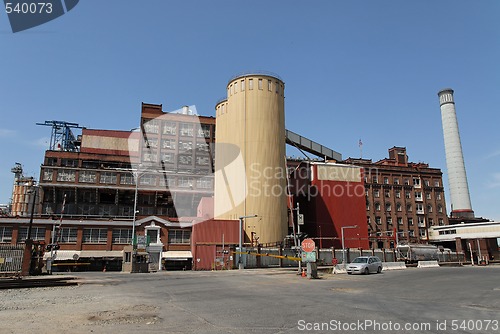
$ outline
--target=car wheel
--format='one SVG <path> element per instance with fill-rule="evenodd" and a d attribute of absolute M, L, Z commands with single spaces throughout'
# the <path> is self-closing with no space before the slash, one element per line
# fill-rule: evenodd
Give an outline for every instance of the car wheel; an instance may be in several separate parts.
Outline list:
<path fill-rule="evenodd" d="M 377 270 L 377 273 L 381 273 L 382 269 L 383 268 L 379 266 Z"/>
<path fill-rule="evenodd" d="M 351 275 L 353 273 L 351 272 L 347 272 L 348 275 Z"/>
<path fill-rule="evenodd" d="M 369 273 L 369 268 L 365 268 L 364 273 L 364 274 L 368 275 L 370 272 Z"/>

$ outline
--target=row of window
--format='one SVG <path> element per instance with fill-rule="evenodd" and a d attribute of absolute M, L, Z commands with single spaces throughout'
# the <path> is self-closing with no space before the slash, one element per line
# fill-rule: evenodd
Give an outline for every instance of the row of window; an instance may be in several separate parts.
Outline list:
<path fill-rule="evenodd" d="M 107 243 L 108 235 L 108 230 L 105 228 L 84 228 L 82 243 Z M 191 231 L 187 230 L 182 230 L 172 229 L 168 231 L 168 244 L 190 244 Z M 112 229 L 112 244 L 130 244 L 132 237 L 132 229 Z M 77 228 L 69 227 L 64 227 L 59 230 L 57 238 L 59 243 L 77 243 Z M 12 234 L 13 228 L 8 226 L 2 226 L 0 229 L 0 243 L 11 243 L 13 232 Z M 41 241 L 45 240 L 46 228 L 44 227 L 32 227 L 31 238 L 34 240 Z M 23 242 L 27 239 L 28 229 L 27 227 L 19 227 L 18 233 L 17 242 Z"/>
<path fill-rule="evenodd" d="M 194 160 L 197 166 L 209 166 L 211 161 L 209 155 L 198 155 L 193 159 L 193 154 L 178 154 L 178 158 L 177 161 L 179 165 L 192 165 Z M 158 154 L 155 152 L 147 151 L 142 154 L 142 161 L 147 162 L 158 162 Z M 175 157 L 175 153 L 172 152 L 160 153 L 161 161 L 169 164 L 173 164 L 176 162 Z"/>
<path fill-rule="evenodd" d="M 425 218 L 423 217 L 417 217 L 417 223 L 419 227 L 425 227 Z M 375 223 L 378 225 L 382 225 L 382 217 L 376 215 L 375 219 Z M 413 226 L 414 224 L 414 220 L 412 217 L 408 217 L 407 220 L 408 226 Z M 403 217 L 397 217 L 396 220 L 397 225 L 403 225 Z M 393 221 L 392 217 L 387 216 L 389 217 L 386 217 L 386 222 L 388 225 L 392 225 Z M 433 226 L 434 222 L 433 218 L 429 218 L 427 219 L 429 226 Z M 439 218 L 438 221 L 439 226 L 443 226 L 445 221 L 441 218 Z M 371 218 L 367 217 L 368 224 L 372 223 L 371 222 Z"/>
<path fill-rule="evenodd" d="M 156 119 L 143 119 L 143 124 L 144 132 L 147 133 L 158 134 L 161 128 L 161 133 L 165 135 L 177 135 L 178 132 L 180 136 L 188 137 L 209 138 L 211 137 L 211 126 L 207 124 L 185 123 L 179 123 L 171 121 L 163 121 Z"/>
<path fill-rule="evenodd" d="M 423 199 L 423 195 L 421 191 L 415 191 L 414 194 L 415 200 L 420 201 L 424 200 Z M 376 199 L 380 197 L 380 190 L 378 189 L 374 189 L 373 191 L 373 195 Z M 407 199 L 411 199 L 412 197 L 412 192 L 410 191 L 405 191 L 405 198 Z M 383 195 L 387 198 L 391 198 L 391 191 L 389 190 L 385 190 Z M 432 193 L 430 192 L 426 192 L 425 195 L 427 200 L 432 200 Z M 397 190 L 394 193 L 395 198 L 401 198 L 401 191 Z M 437 200 L 441 200 L 442 196 L 441 192 L 435 192 L 435 195 Z M 368 198 L 369 194 L 369 192 L 367 189 L 366 191 L 366 195 Z"/>
<path fill-rule="evenodd" d="M 207 189 L 212 188 L 212 178 L 202 177 L 203 178 L 186 177 L 182 176 L 178 177 L 167 176 L 161 176 L 154 174 L 144 174 L 139 179 L 139 185 L 164 186 L 175 187 L 175 186 L 187 188 L 196 186 L 196 188 Z M 118 176 L 120 177 L 119 184 L 124 185 L 135 185 L 135 180 L 134 175 L 130 173 L 102 172 L 98 174 L 94 171 L 78 171 L 78 183 L 96 183 L 99 175 L 99 183 L 104 184 L 117 184 Z M 76 170 L 66 170 L 62 169 L 57 171 L 57 181 L 62 182 L 76 182 Z M 43 169 L 43 181 L 52 181 L 53 179 L 54 169 Z M 210 161 L 209 157 L 205 157 L 205 160 L 200 160 L 200 164 L 207 165 Z"/>
<path fill-rule="evenodd" d="M 416 202 L 415 207 L 417 214 L 423 214 L 425 213 L 423 204 L 421 203 L 417 203 Z M 390 203 L 385 203 L 385 211 L 389 212 L 392 211 L 392 204 Z M 402 212 L 403 210 L 403 205 L 400 203 L 396 203 L 396 211 L 398 212 Z M 374 207 L 376 211 L 381 211 L 381 205 L 379 202 L 375 202 Z M 413 212 L 413 208 L 412 204 L 407 204 L 406 207 L 406 211 L 409 212 Z M 432 213 L 433 211 L 433 207 L 430 203 L 426 207 L 428 213 Z M 443 213 L 443 208 L 442 204 L 437 206 L 438 213 Z M 366 210 L 368 211 L 370 210 L 370 206 L 368 203 L 366 206 Z"/>
<path fill-rule="evenodd" d="M 419 178 L 403 178 L 403 184 L 406 185 L 412 185 L 416 187 L 420 187 L 421 185 L 421 179 Z M 393 181 L 392 184 L 397 185 L 401 184 L 400 183 L 400 178 L 398 177 L 393 177 Z M 372 176 L 372 183 L 377 184 L 379 183 L 379 177 L 377 176 Z M 427 188 L 431 186 L 431 180 L 424 179 L 424 184 Z M 391 184 L 390 182 L 390 178 L 388 177 L 383 177 L 383 184 Z M 433 180 L 433 183 L 434 187 L 440 187 L 441 185 L 440 181 L 438 180 Z M 368 177 L 365 177 L 365 182 L 368 182 Z"/>
<path fill-rule="evenodd" d="M 238 93 L 238 91 L 242 92 L 245 91 L 245 79 L 241 79 L 241 80 L 233 82 L 228 88 L 228 96 Z M 283 94 L 284 89 L 282 84 L 278 81 L 274 81 L 274 89 L 275 93 L 279 94 L 280 92 Z M 257 81 L 257 87 L 260 91 L 264 89 L 264 79 L 259 78 Z M 249 78 L 248 81 L 248 89 L 253 91 L 254 87 L 254 78 Z M 267 90 L 271 92 L 273 89 L 273 82 L 271 79 L 267 79 Z"/>

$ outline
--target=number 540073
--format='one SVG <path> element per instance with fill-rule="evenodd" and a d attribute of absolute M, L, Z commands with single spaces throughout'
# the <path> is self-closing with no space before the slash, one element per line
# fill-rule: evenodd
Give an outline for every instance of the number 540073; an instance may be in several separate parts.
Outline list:
<path fill-rule="evenodd" d="M 51 14 L 53 9 L 52 7 L 52 3 L 37 2 L 33 2 L 17 3 L 15 4 L 8 2 L 5 3 L 6 13 L 8 14 L 12 13 L 25 14 L 40 14 L 44 13 Z"/>

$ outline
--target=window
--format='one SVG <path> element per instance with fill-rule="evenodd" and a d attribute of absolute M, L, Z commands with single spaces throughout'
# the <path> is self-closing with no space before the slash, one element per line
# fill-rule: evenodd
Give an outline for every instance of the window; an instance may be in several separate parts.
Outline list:
<path fill-rule="evenodd" d="M 388 217 L 386 218 L 387 224 L 392 225 L 392 217 Z"/>
<path fill-rule="evenodd" d="M 386 198 L 390 198 L 390 191 L 389 190 L 385 190 L 385 196 Z"/>
<path fill-rule="evenodd" d="M 368 203 L 366 203 L 366 211 L 369 211 L 370 209 L 370 204 Z"/>
<path fill-rule="evenodd" d="M 199 152 L 209 152 L 209 148 L 206 142 L 197 142 L 196 145 L 196 151 Z"/>
<path fill-rule="evenodd" d="M 409 185 L 410 183 L 408 182 L 410 182 L 408 178 L 405 178 L 404 181 L 404 185 Z"/>
<path fill-rule="evenodd" d="M 253 79 L 249 79 L 249 90 L 253 90 Z"/>
<path fill-rule="evenodd" d="M 417 201 L 421 201 L 423 199 L 422 196 L 422 192 L 415 192 L 415 198 Z"/>
<path fill-rule="evenodd" d="M 374 190 L 374 196 L 375 198 L 379 198 L 380 196 L 380 191 L 378 190 Z"/>
<path fill-rule="evenodd" d="M 406 199 L 411 199 L 411 192 L 407 191 L 406 190 L 405 195 Z"/>
<path fill-rule="evenodd" d="M 59 170 L 58 173 L 57 177 L 57 181 L 64 182 L 75 182 L 76 178 L 76 174 L 74 170 Z"/>
<path fill-rule="evenodd" d="M 381 217 L 375 217 L 375 221 L 377 225 L 381 225 Z"/>
<path fill-rule="evenodd" d="M 385 210 L 388 212 L 392 211 L 391 210 L 391 204 L 390 203 L 386 203 L 385 206 Z"/>
<path fill-rule="evenodd" d="M 384 177 L 383 180 L 384 184 L 389 184 L 389 178 L 388 177 Z"/>
<path fill-rule="evenodd" d="M 380 211 L 381 209 L 380 203 L 376 202 L 378 203 L 375 203 L 375 207 L 376 211 Z"/>
<path fill-rule="evenodd" d="M 197 136 L 201 138 L 210 138 L 210 125 L 206 124 L 201 124 L 201 127 L 198 128 L 198 131 Z"/>
<path fill-rule="evenodd" d="M 377 176 L 373 176 L 372 179 L 372 183 L 377 184 L 378 182 L 378 177 Z"/>
<path fill-rule="evenodd" d="M 278 93 L 279 93 L 279 84 L 276 80 L 275 85 L 275 92 Z"/>
<path fill-rule="evenodd" d="M 435 180 L 434 182 L 434 186 L 436 187 L 440 187 L 440 181 L 439 180 Z"/>
<path fill-rule="evenodd" d="M 272 91 L 272 81 L 270 80 L 268 80 L 268 91 Z"/>
<path fill-rule="evenodd" d="M 412 205 L 411 204 L 407 204 L 406 209 L 407 212 L 412 212 Z"/>
<path fill-rule="evenodd" d="M 162 156 L 162 161 L 166 163 L 175 163 L 175 153 L 163 153 Z"/>
<path fill-rule="evenodd" d="M 410 217 L 408 219 L 408 225 L 413 226 L 413 219 L 414 218 Z"/>
<path fill-rule="evenodd" d="M 444 226 L 444 220 L 441 218 L 438 219 L 439 226 Z"/>
<path fill-rule="evenodd" d="M 61 159 L 61 166 L 66 167 L 78 167 L 78 160 L 72 159 Z"/>
<path fill-rule="evenodd" d="M 420 182 L 420 178 L 413 178 L 413 183 L 415 187 L 419 187 L 421 183 Z"/>
<path fill-rule="evenodd" d="M 117 244 L 131 244 L 132 234 L 132 229 L 113 229 L 112 234 L 112 243 Z"/>
<path fill-rule="evenodd" d="M 416 208 L 417 214 L 422 214 L 424 213 L 423 204 L 421 203 L 416 203 Z"/>
<path fill-rule="evenodd" d="M 190 244 L 191 232 L 190 230 L 189 230 L 172 229 L 168 231 L 168 243 L 171 244 Z"/>
<path fill-rule="evenodd" d="M 143 161 L 146 162 L 156 162 L 157 160 L 157 155 L 156 153 L 148 152 L 147 151 L 143 153 Z"/>
<path fill-rule="evenodd" d="M 212 179 L 206 178 L 199 178 L 196 183 L 196 187 L 200 189 L 210 189 L 212 186 Z"/>
<path fill-rule="evenodd" d="M 409 232 L 409 236 L 411 237 L 415 237 L 415 234 L 413 230 L 412 230 L 410 231 Z"/>
<path fill-rule="evenodd" d="M 189 151 L 193 149 L 193 142 L 191 141 L 179 141 L 179 151 L 184 151 L 185 154 L 187 150 L 188 151 Z"/>
<path fill-rule="evenodd" d="M 433 226 L 434 225 L 433 218 L 428 218 L 429 226 Z"/>
<path fill-rule="evenodd" d="M 101 172 L 100 177 L 100 183 L 103 184 L 116 184 L 117 180 L 117 174 L 113 172 Z"/>
<path fill-rule="evenodd" d="M 45 231 L 46 231 L 45 227 L 32 227 L 31 234 L 31 239 L 38 241 L 42 241 L 45 240 Z M 18 231 L 17 243 L 18 242 L 24 242 L 27 238 L 28 231 L 28 227 L 20 227 Z"/>
<path fill-rule="evenodd" d="M 144 146 L 147 148 L 158 148 L 158 141 L 157 139 L 153 139 L 149 138 L 144 141 Z"/>
<path fill-rule="evenodd" d="M 402 207 L 401 203 L 397 203 L 396 206 L 398 212 L 402 212 Z"/>
<path fill-rule="evenodd" d="M 394 184 L 399 185 L 400 183 L 399 178 L 394 178 L 393 180 Z"/>
<path fill-rule="evenodd" d="M 130 185 L 135 184 L 135 179 L 133 174 L 131 173 L 127 173 L 125 174 L 121 174 L 120 177 L 120 184 L 125 185 Z"/>
<path fill-rule="evenodd" d="M 10 243 L 12 240 L 12 227 L 7 227 L 3 226 L 5 227 L 0 227 L 0 243 Z"/>
<path fill-rule="evenodd" d="M 163 134 L 172 135 L 176 135 L 177 125 L 175 122 L 165 122 L 163 126 Z"/>
<path fill-rule="evenodd" d="M 95 183 L 96 181 L 96 172 L 92 171 L 80 171 L 79 174 L 79 182 L 82 183 Z"/>
<path fill-rule="evenodd" d="M 139 180 L 139 184 L 142 185 L 156 185 L 156 176 L 151 174 L 145 174 L 147 175 L 142 175 Z"/>
<path fill-rule="evenodd" d="M 194 129 L 193 124 L 189 123 L 180 123 L 180 135 L 183 136 L 193 136 L 194 132 Z"/>
<path fill-rule="evenodd" d="M 419 235 L 421 238 L 425 238 L 426 236 L 426 230 L 424 229 L 419 229 Z"/>
<path fill-rule="evenodd" d="M 69 227 L 64 227 L 60 229 L 59 234 L 59 241 L 62 243 L 76 243 L 77 241 L 77 228 Z"/>
<path fill-rule="evenodd" d="M 397 198 L 401 198 L 401 193 L 399 190 L 395 192 L 395 197 Z"/>
<path fill-rule="evenodd" d="M 234 91 L 233 86 L 231 83 L 230 88 L 230 94 L 232 95 Z"/>
<path fill-rule="evenodd" d="M 443 213 L 443 206 L 442 205 L 438 205 L 438 211 L 439 213 Z"/>
<path fill-rule="evenodd" d="M 428 180 L 424 180 L 424 185 L 427 187 L 431 186 L 430 185 L 430 181 Z"/>
<path fill-rule="evenodd" d="M 52 181 L 53 179 L 53 169 L 43 169 L 43 175 L 42 177 L 43 181 Z"/>
<path fill-rule="evenodd" d="M 426 198 L 427 200 L 431 200 L 432 199 L 431 194 L 430 192 L 426 192 Z"/>
<path fill-rule="evenodd" d="M 190 155 L 180 154 L 178 158 L 179 158 L 179 161 L 178 161 L 180 165 L 191 165 L 193 161 L 192 155 Z"/>
<path fill-rule="evenodd" d="M 245 89 L 245 81 L 243 80 L 241 80 L 241 91 L 244 91 Z"/>
<path fill-rule="evenodd" d="M 83 243 L 106 243 L 107 241 L 107 229 L 103 228 L 89 228 L 83 230 Z"/>
<path fill-rule="evenodd" d="M 143 122 L 143 124 L 144 132 L 149 133 L 158 133 L 159 131 L 159 127 L 158 120 L 151 119 L 151 120 L 144 119 Z"/>
<path fill-rule="evenodd" d="M 208 166 L 210 162 L 210 160 L 208 156 L 196 156 L 196 164 L 202 166 Z"/>
<path fill-rule="evenodd" d="M 263 85 L 262 81 L 264 81 L 262 79 L 258 79 L 258 89 L 261 90 L 263 89 Z"/>
<path fill-rule="evenodd" d="M 397 217 L 397 224 L 399 225 L 403 225 L 403 221 L 402 217 Z"/>
<path fill-rule="evenodd" d="M 436 192 L 436 198 L 437 200 L 441 200 L 442 198 L 442 197 L 440 192 Z"/>
<path fill-rule="evenodd" d="M 432 213 L 433 212 L 433 208 L 432 205 L 428 204 L 427 207 L 427 211 L 428 213 Z"/>
<path fill-rule="evenodd" d="M 178 182 L 178 186 L 181 187 L 185 188 L 189 188 L 193 186 L 193 178 L 187 177 L 179 177 Z"/>

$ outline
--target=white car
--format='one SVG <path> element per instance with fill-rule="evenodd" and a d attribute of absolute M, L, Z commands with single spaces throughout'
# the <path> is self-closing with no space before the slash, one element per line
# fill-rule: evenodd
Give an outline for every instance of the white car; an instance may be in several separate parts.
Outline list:
<path fill-rule="evenodd" d="M 346 270 L 348 274 L 354 274 L 352 273 L 361 274 L 380 273 L 382 270 L 382 262 L 378 257 L 374 256 L 362 256 L 355 259 L 347 266 Z"/>

